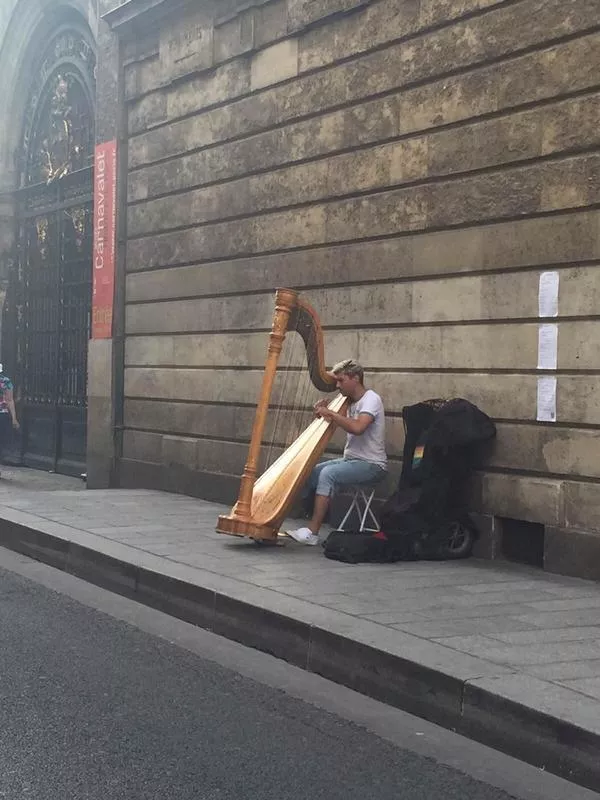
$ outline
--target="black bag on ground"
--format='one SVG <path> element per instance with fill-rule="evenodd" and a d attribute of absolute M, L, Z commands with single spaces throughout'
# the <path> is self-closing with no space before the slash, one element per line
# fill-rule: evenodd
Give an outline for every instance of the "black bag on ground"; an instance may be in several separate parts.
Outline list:
<path fill-rule="evenodd" d="M 324 544 L 324 555 L 330 559 L 352 564 L 361 563 L 389 563 L 401 560 L 411 560 L 411 553 L 405 548 L 410 546 L 410 541 L 406 538 L 390 540 L 385 534 L 379 532 L 375 533 L 355 530 L 338 530 L 331 533 Z"/>
<path fill-rule="evenodd" d="M 493 421 L 475 405 L 461 398 L 450 400 L 430 400 L 403 408 L 405 439 L 402 471 L 397 490 L 384 504 L 380 513 L 381 527 L 390 542 L 404 541 L 403 550 L 414 559 L 448 559 L 469 557 L 478 533 L 468 514 L 466 490 L 471 473 L 482 461 L 484 444 L 495 436 L 496 430 Z"/>
<path fill-rule="evenodd" d="M 324 545 L 324 555 L 330 559 L 352 564 L 357 563 L 372 561 L 373 554 L 372 537 L 370 533 L 355 531 L 348 531 L 340 530 L 331 532 Z"/>

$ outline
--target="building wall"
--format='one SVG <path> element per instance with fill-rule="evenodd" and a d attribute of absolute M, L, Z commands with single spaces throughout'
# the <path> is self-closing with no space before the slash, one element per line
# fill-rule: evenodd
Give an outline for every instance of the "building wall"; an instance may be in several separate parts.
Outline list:
<path fill-rule="evenodd" d="M 123 49 L 128 132 L 125 391 L 121 482 L 160 486 L 232 501 L 243 464 L 265 356 L 275 286 L 299 287 L 314 304 L 324 326 L 327 362 L 351 355 L 365 364 L 370 384 L 383 395 L 387 409 L 389 454 L 397 468 L 403 444 L 402 406 L 433 396 L 464 396 L 498 420 L 498 438 L 491 460 L 476 482 L 472 504 L 495 531 L 495 516 L 540 523 L 546 526 L 546 567 L 584 574 L 591 554 L 600 555 L 600 385 L 597 361 L 600 239 L 600 38 L 597 0 L 269 0 L 232 0 L 174 12 L 145 34 L 141 19 Z M 536 423 L 539 277 L 548 268 L 560 273 L 557 422 Z"/>

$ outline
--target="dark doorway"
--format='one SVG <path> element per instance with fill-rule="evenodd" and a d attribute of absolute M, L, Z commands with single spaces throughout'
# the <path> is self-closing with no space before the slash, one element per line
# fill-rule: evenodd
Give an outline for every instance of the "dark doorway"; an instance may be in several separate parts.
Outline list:
<path fill-rule="evenodd" d="M 22 430 L 19 455 L 23 464 L 77 475 L 86 469 L 87 351 L 90 327 L 93 229 L 92 205 L 94 129 L 94 51 L 84 32 L 65 25 L 53 36 L 36 72 L 24 128 L 20 184 L 15 197 L 17 225 L 17 251 L 9 281 L 3 324 L 3 350 L 7 373 L 13 379 Z"/>

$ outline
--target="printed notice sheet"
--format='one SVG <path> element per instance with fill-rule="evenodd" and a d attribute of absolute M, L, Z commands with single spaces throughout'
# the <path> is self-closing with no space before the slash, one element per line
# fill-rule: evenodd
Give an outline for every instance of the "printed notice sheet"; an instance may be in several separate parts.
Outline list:
<path fill-rule="evenodd" d="M 538 378 L 537 393 L 537 420 L 544 422 L 556 422 L 556 400 L 557 378 L 552 376 Z"/>
<path fill-rule="evenodd" d="M 559 272 L 545 272 L 541 274 L 539 281 L 539 317 L 556 317 L 558 313 L 559 281 Z"/>
<path fill-rule="evenodd" d="M 544 324 L 539 326 L 538 357 L 538 369 L 557 369 L 558 326 L 555 324 Z"/>

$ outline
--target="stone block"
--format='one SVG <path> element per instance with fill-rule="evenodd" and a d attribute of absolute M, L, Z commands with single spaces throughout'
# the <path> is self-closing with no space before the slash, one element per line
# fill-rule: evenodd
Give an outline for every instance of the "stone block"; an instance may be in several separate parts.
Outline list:
<path fill-rule="evenodd" d="M 140 133 L 161 122 L 174 119 L 234 98 L 248 91 L 250 86 L 250 77 L 249 64 L 244 61 L 236 61 L 223 65 L 210 72 L 192 76 L 189 80 L 146 95 L 129 106 L 128 116 L 129 133 Z"/>
<path fill-rule="evenodd" d="M 207 629 L 212 629 L 214 615 L 215 595 L 213 591 L 148 570 L 139 567 L 135 596 L 137 601 L 189 623 Z"/>
<path fill-rule="evenodd" d="M 183 115 L 202 110 L 213 105 L 225 102 L 249 91 L 250 87 L 250 66 L 247 60 L 238 60 L 222 65 L 210 73 L 196 76 L 170 91 L 168 95 L 168 116 L 172 119 Z"/>
<path fill-rule="evenodd" d="M 189 469 L 194 470 L 198 468 L 197 458 L 198 444 L 198 439 L 183 436 L 169 435 L 164 434 L 162 437 L 162 446 L 160 462 L 167 468 L 176 465 L 187 467 Z M 171 429 L 167 422 L 167 427 L 162 431 Z"/>
<path fill-rule="evenodd" d="M 566 379 L 559 380 L 557 391 L 557 420 L 561 422 L 574 422 L 595 425 L 600 424 L 600 409 L 599 382 L 597 376 L 583 374 L 581 375 L 571 375 Z"/>
<path fill-rule="evenodd" d="M 251 87 L 252 91 L 298 76 L 298 42 L 295 38 L 285 40 L 266 48 L 254 55 L 251 65 Z"/>
<path fill-rule="evenodd" d="M 258 48 L 262 47 L 286 36 L 288 32 L 287 23 L 287 0 L 271 0 L 267 4 L 262 4 L 254 9 L 255 47 Z"/>
<path fill-rule="evenodd" d="M 399 411 L 406 404 L 416 403 L 425 398 L 446 397 L 463 397 L 474 403 L 491 416 L 518 419 L 535 419 L 536 381 L 535 376 L 502 374 L 494 375 L 483 373 L 416 373 L 408 371 L 403 373 L 379 371 L 372 378 L 372 382 L 385 400 L 387 409 Z"/>
<path fill-rule="evenodd" d="M 157 194 L 229 178 L 270 167 L 278 167 L 288 162 L 321 155 L 343 148 L 346 136 L 346 116 L 343 111 L 293 124 L 283 129 L 264 132 L 243 140 L 223 144 L 212 149 L 190 154 L 165 163 L 147 167 L 131 174 L 129 180 L 129 199 L 133 201 Z M 395 121 L 390 113 L 384 120 L 382 112 L 371 118 L 372 135 L 375 139 L 395 130 Z"/>
<path fill-rule="evenodd" d="M 463 714 L 459 730 L 493 747 L 501 746 L 504 751 L 539 767 L 562 775 L 581 784 L 598 789 L 597 752 L 598 745 L 596 704 L 577 692 L 524 674 L 513 674 L 504 676 L 476 679 L 466 683 L 463 698 Z M 487 724 L 489 719 L 495 719 L 494 725 Z"/>
<path fill-rule="evenodd" d="M 108 399 L 112 397 L 113 372 L 113 344 L 112 339 L 90 339 L 88 345 L 88 377 L 87 390 L 88 398 L 99 398 Z"/>
<path fill-rule="evenodd" d="M 399 101 L 400 133 L 408 133 L 480 116 L 487 113 L 513 108 L 525 103 L 548 99 L 563 93 L 595 87 L 591 66 L 598 57 L 600 38 L 596 33 L 579 39 L 528 54 L 504 63 L 478 69 L 464 75 L 445 78 L 414 89 L 410 89 L 402 94 Z"/>
<path fill-rule="evenodd" d="M 600 132 L 598 128 L 597 121 L 600 116 L 600 95 L 596 94 L 590 96 L 575 98 L 557 105 L 554 113 L 548 115 L 543 128 L 542 145 L 542 153 L 546 154 L 564 150 L 574 150 L 581 147 L 586 143 L 592 146 L 600 145 Z"/>
<path fill-rule="evenodd" d="M 105 489 L 112 488 L 115 484 L 115 460 L 112 456 L 108 457 L 99 456 L 89 450 L 86 455 L 86 487 L 89 489 Z"/>
<path fill-rule="evenodd" d="M 359 359 L 372 367 L 383 369 L 393 366 L 400 369 L 468 369 L 482 371 L 493 369 L 534 369 L 537 359 L 537 324 L 510 323 L 502 325 L 450 325 L 413 328 L 408 335 L 404 329 L 384 329 L 360 330 L 358 335 Z"/>
<path fill-rule="evenodd" d="M 297 166 L 251 177 L 245 180 L 236 181 L 231 185 L 243 195 L 243 186 L 247 181 L 248 187 L 249 204 L 245 211 L 248 213 L 314 201 L 320 201 L 328 196 L 329 164 L 326 160 L 314 163 Z"/>
<path fill-rule="evenodd" d="M 593 580 L 600 580 L 600 531 L 585 531 L 547 526 L 545 530 L 544 568 L 548 571 Z M 585 523 L 589 525 L 589 519 L 585 516 Z M 567 508 L 570 501 L 566 499 Z"/>
<path fill-rule="evenodd" d="M 471 223 L 475 221 L 536 213 L 546 211 L 589 206 L 592 201 L 590 197 L 590 178 L 598 167 L 598 159 L 594 156 L 583 156 L 553 163 L 507 169 L 499 173 L 466 178 L 433 184 L 429 190 L 426 202 L 428 206 L 427 223 L 431 226 L 445 226 L 450 224 Z"/>
<path fill-rule="evenodd" d="M 132 564 L 79 545 L 73 542 L 69 542 L 68 553 L 66 564 L 63 568 L 68 572 L 84 580 L 118 594 L 132 597 L 135 591 L 137 572 L 137 568 Z"/>
<path fill-rule="evenodd" d="M 421 664 L 329 632 L 314 626 L 311 632 L 310 654 L 308 669 L 324 677 L 365 693 L 374 698 L 443 724 L 454 718 L 459 712 L 460 696 L 458 679 L 445 673 L 429 669 Z"/>
<path fill-rule="evenodd" d="M 598 173 L 600 169 L 600 160 L 593 157 L 587 158 L 575 158 L 566 160 L 555 169 L 545 169 L 541 182 L 541 210 L 550 211 L 589 206 L 597 203 L 600 199 L 600 191 L 598 177 Z"/>
<path fill-rule="evenodd" d="M 119 71 L 119 43 L 118 38 L 102 20 L 98 24 L 96 46 L 97 68 L 95 94 L 95 136 L 96 142 L 101 143 L 117 138 L 119 126 L 118 119 L 118 104 L 114 101 L 119 95 L 118 77 Z"/>
<path fill-rule="evenodd" d="M 330 16 L 359 8 L 372 0 L 288 0 L 288 31 L 296 32 L 316 23 L 321 23 Z"/>
<path fill-rule="evenodd" d="M 597 349 L 598 323 L 594 321 L 577 320 L 576 322 L 561 323 L 560 327 L 558 359 L 558 367 L 564 369 L 571 369 L 592 370 L 596 368 L 597 360 Z M 573 309 L 573 316 L 577 316 L 576 307 L 577 299 L 576 295 L 577 287 L 577 280 L 569 281 L 568 291 L 570 296 L 563 300 L 563 296 L 568 293 L 561 289 L 560 302 L 561 314 L 565 306 Z M 590 298 L 593 300 L 597 295 L 592 273 L 590 282 L 583 278 L 579 298 L 583 314 Z M 594 271 L 594 267 L 590 267 L 590 274 Z"/>
<path fill-rule="evenodd" d="M 124 66 L 124 92 L 126 100 L 134 100 L 139 97 L 152 91 L 159 89 L 167 83 L 159 53 L 158 47 L 155 53 L 141 61 L 137 61 Z M 154 105 L 151 100 L 150 105 Z"/>
<path fill-rule="evenodd" d="M 114 441 L 113 437 L 114 421 L 114 408 L 112 399 L 93 397 L 88 399 L 87 430 L 87 458 L 98 457 L 110 459 L 114 457 Z"/>
<path fill-rule="evenodd" d="M 278 212 L 257 218 L 254 224 L 255 241 L 254 252 L 258 252 L 292 248 L 310 245 L 324 241 L 327 221 L 326 211 L 324 207 L 316 205 L 309 208 L 303 208 L 292 211 Z"/>
<path fill-rule="evenodd" d="M 257 295 L 253 296 L 224 298 L 217 304 L 212 299 L 184 300 L 152 304 L 138 304 L 128 307 L 126 325 L 128 333 L 143 334 L 172 333 L 211 331 L 266 329 L 270 328 L 274 309 L 272 295 Z"/>
<path fill-rule="evenodd" d="M 373 281 L 410 274 L 412 270 L 412 253 L 414 242 L 410 239 L 400 238 L 395 240 L 361 243 L 310 250 L 302 250 L 274 255 L 265 255 L 220 262 L 218 270 L 211 264 L 167 268 L 140 273 L 131 272 L 127 279 L 127 298 L 132 301 L 145 301 L 171 297 L 208 294 L 218 295 L 230 291 L 233 285 L 240 293 L 253 289 L 271 290 L 275 284 L 299 286 L 325 285 L 344 281 L 353 282 L 366 276 Z M 142 268 L 139 261 L 129 261 L 131 270 Z M 433 271 L 435 264 L 430 264 L 429 269 Z M 172 294 L 175 286 L 178 294 Z"/>
<path fill-rule="evenodd" d="M 600 444 L 600 431 L 564 427 L 512 425 L 505 422 L 497 425 L 498 431 L 489 463 L 496 467 L 507 467 L 525 471 L 546 472 L 554 474 L 569 474 L 600 478 L 600 466 L 597 455 Z"/>
<path fill-rule="evenodd" d="M 215 27 L 214 34 L 214 61 L 218 64 L 253 50 L 255 46 L 255 22 L 254 9 L 250 8 Z"/>
<path fill-rule="evenodd" d="M 564 483 L 565 521 L 565 527 L 583 530 L 600 531 L 600 484 L 569 481 Z"/>
<path fill-rule="evenodd" d="M 420 5 L 420 21 L 423 26 L 428 26 L 447 21 L 455 17 L 459 17 L 473 12 L 488 9 L 501 4 L 503 0 L 421 0 Z"/>
<path fill-rule="evenodd" d="M 139 431 L 124 430 L 123 435 L 123 457 L 130 460 L 149 462 L 159 464 L 161 460 L 162 448 L 162 438 L 160 434 L 150 433 Z"/>
<path fill-rule="evenodd" d="M 329 204 L 326 209 L 327 223 L 327 242 L 330 243 L 374 236 L 413 231 L 427 227 L 428 198 L 428 189 L 402 189 L 363 198 L 337 201 Z"/>
<path fill-rule="evenodd" d="M 478 256 L 484 269 L 491 269 L 496 267 L 541 266 L 548 264 L 567 264 L 588 259 L 592 260 L 600 257 L 600 239 L 598 232 L 600 217 L 597 212 L 584 211 L 575 213 L 567 213 L 546 218 L 522 220 L 486 226 L 485 228 L 467 232 L 474 237 L 478 231 L 481 238 L 481 251 Z M 440 235 L 450 237 L 452 232 Z"/>
<path fill-rule="evenodd" d="M 567 317 L 578 317 L 593 316 L 600 299 L 600 290 L 597 279 L 595 266 L 581 266 L 560 271 L 559 315 Z M 573 227 L 584 227 L 578 225 L 576 220 L 573 220 Z M 588 334 L 593 337 L 593 330 L 588 327 Z M 590 247 L 590 254 L 594 249 Z"/>
<path fill-rule="evenodd" d="M 151 94 L 145 95 L 135 102 L 129 104 L 128 111 L 128 130 L 130 134 L 134 134 L 139 131 L 143 131 L 160 124 L 168 119 L 167 104 L 168 98 L 165 91 L 158 91 Z"/>
<path fill-rule="evenodd" d="M 200 7 L 188 13 L 161 28 L 160 45 L 160 57 L 162 67 L 169 81 L 197 71 L 213 67 L 213 42 L 214 30 L 210 13 L 204 8 Z"/>
<path fill-rule="evenodd" d="M 213 629 L 215 633 L 237 641 L 247 646 L 264 651 L 304 668 L 307 664 L 311 626 L 270 610 L 217 593 Z"/>
<path fill-rule="evenodd" d="M 415 0 L 408 0 L 399 4 L 396 0 L 381 0 L 362 7 L 357 13 L 338 17 L 324 26 L 318 26 L 305 32 L 301 38 L 300 63 L 302 71 L 322 67 L 347 57 L 352 56 L 395 39 L 406 37 L 419 29 L 419 3 Z M 453 18 L 451 11 L 447 19 Z"/>
<path fill-rule="evenodd" d="M 140 364 L 158 366 L 168 366 L 174 363 L 174 341 L 173 337 L 157 336 L 146 337 L 126 338 L 125 353 L 125 365 L 135 365 Z"/>
<path fill-rule="evenodd" d="M 69 543 L 66 538 L 62 538 L 11 520 L 4 519 L 0 525 L 0 542 L 2 546 L 22 554 L 34 560 L 43 562 L 58 569 L 64 570 L 68 559 Z"/>
<path fill-rule="evenodd" d="M 211 404 L 197 397 L 196 401 L 178 402 L 126 399 L 124 410 L 124 423 L 126 427 L 150 430 L 164 431 L 185 436 L 211 435 L 218 438 L 241 439 L 249 441 L 254 415 L 254 408 L 243 408 L 227 405 Z M 219 387 L 215 386 L 211 393 L 214 398 L 219 396 Z M 249 387 L 248 395 L 252 394 Z M 178 459 L 175 454 L 174 462 Z"/>
<path fill-rule="evenodd" d="M 431 280 L 410 283 L 411 306 L 409 320 L 416 323 L 466 320 L 477 321 L 535 317 L 537 310 L 537 295 L 539 279 L 538 273 L 524 272 L 509 274 L 505 273 L 487 276 L 442 278 L 438 277 Z M 398 314 L 398 320 L 403 318 Z"/>
<path fill-rule="evenodd" d="M 264 356 L 263 363 L 255 366 L 254 371 L 244 370 L 243 379 L 237 369 L 227 369 L 225 365 L 218 368 L 200 370 L 183 367 L 170 370 L 171 382 L 167 381 L 164 370 L 156 367 L 148 368 L 135 368 L 131 367 L 126 370 L 125 392 L 127 397 L 138 399 L 149 397 L 156 399 L 177 401 L 218 402 L 228 401 L 243 404 L 250 396 L 253 400 L 258 397 L 264 370 Z M 271 397 L 273 405 L 279 403 L 286 392 L 289 398 L 290 387 L 286 383 L 286 374 L 282 371 L 277 377 Z M 316 388 L 307 394 L 307 405 L 311 404 Z M 266 339 L 262 336 L 263 356 L 266 351 Z"/>
<path fill-rule="evenodd" d="M 482 508 L 477 510 L 504 517 L 555 526 L 561 524 L 563 515 L 562 502 L 563 481 L 547 478 L 535 478 L 527 476 L 488 473 L 484 475 L 482 489 Z"/>

